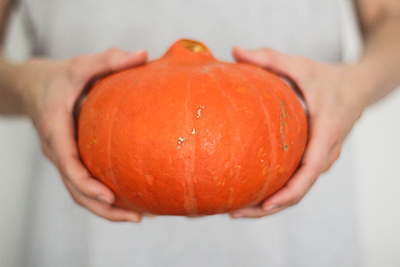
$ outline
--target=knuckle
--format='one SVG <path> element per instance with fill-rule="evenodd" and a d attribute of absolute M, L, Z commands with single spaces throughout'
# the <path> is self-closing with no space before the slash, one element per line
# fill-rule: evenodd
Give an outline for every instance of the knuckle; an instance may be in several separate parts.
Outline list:
<path fill-rule="evenodd" d="M 264 47 L 259 50 L 263 53 L 265 54 L 263 55 L 268 55 L 270 57 L 274 54 L 272 53 L 273 51 L 272 49 L 267 47 Z"/>
<path fill-rule="evenodd" d="M 59 170 L 67 179 L 71 181 L 71 178 L 68 173 L 68 160 L 67 160 L 64 158 L 58 158 L 57 160 L 58 164 L 57 165 Z"/>
<path fill-rule="evenodd" d="M 87 74 L 88 70 L 85 67 L 85 56 L 79 56 L 72 58 L 69 63 L 68 70 L 70 79 L 74 81 L 83 81 L 87 79 Z"/>
<path fill-rule="evenodd" d="M 327 163 L 324 167 L 322 171 L 323 172 L 325 172 L 329 170 L 333 164 L 333 161 L 331 161 Z"/>
<path fill-rule="evenodd" d="M 339 147 L 335 152 L 333 158 L 334 160 L 332 161 L 336 161 L 340 156 L 341 152 L 341 148 Z"/>
<path fill-rule="evenodd" d="M 286 201 L 286 204 L 284 205 L 280 205 L 283 206 L 291 206 L 296 204 L 301 200 L 301 196 L 300 196 L 297 194 L 293 194 L 291 195 L 290 195 Z"/>
<path fill-rule="evenodd" d="M 339 157 L 341 153 L 341 147 L 336 146 L 334 149 L 331 153 L 329 157 L 329 161 L 327 163 L 324 167 L 322 172 L 325 172 L 329 170 Z"/>
<path fill-rule="evenodd" d="M 321 163 L 316 163 L 314 164 L 310 164 L 308 169 L 310 174 L 310 177 L 313 179 L 311 180 L 316 180 L 321 173 L 323 168 Z"/>
<path fill-rule="evenodd" d="M 276 202 L 274 206 L 271 208 L 274 210 L 279 209 L 279 210 L 285 207 L 291 206 L 295 201 L 297 197 L 298 193 L 298 191 L 295 186 L 291 185 L 288 185 L 287 188 L 288 189 L 285 193 L 280 201 Z"/>
<path fill-rule="evenodd" d="M 104 52 L 104 63 L 106 64 L 110 64 L 114 58 L 119 56 L 124 53 L 124 51 L 118 48 L 110 48 L 105 51 Z"/>
<path fill-rule="evenodd" d="M 74 202 L 80 206 L 85 207 L 81 198 L 80 196 L 79 198 L 77 194 L 71 194 L 71 196 Z"/>
<path fill-rule="evenodd" d="M 75 176 L 70 175 L 70 180 L 78 191 L 84 196 L 88 198 L 93 199 L 98 198 L 98 193 L 91 187 L 87 177 L 81 174 L 82 175 L 73 175 Z"/>
<path fill-rule="evenodd" d="M 301 72 L 301 77 L 299 77 L 299 82 L 301 87 L 307 87 L 306 85 L 311 83 L 311 82 L 315 81 L 317 75 L 314 66 L 310 60 L 306 58 L 299 58 L 299 59 L 301 62 L 302 67 Z"/>
<path fill-rule="evenodd" d="M 52 158 L 52 156 L 49 149 L 47 144 L 44 142 L 46 141 L 42 141 L 41 146 L 43 152 L 46 157 L 51 160 Z"/>
<path fill-rule="evenodd" d="M 71 181 L 77 189 L 81 194 L 87 197 L 91 197 L 88 193 L 87 187 L 85 185 L 83 178 L 78 176 L 75 176 L 70 178 Z"/>
<path fill-rule="evenodd" d="M 40 130 L 45 140 L 45 142 L 49 142 L 51 140 L 52 134 L 52 123 L 49 115 L 45 114 L 44 114 L 41 119 L 39 123 Z"/>
<path fill-rule="evenodd" d="M 122 50 L 118 48 L 113 47 L 111 48 L 110 48 L 104 51 L 104 54 L 106 58 L 112 57 L 119 54 L 119 52 L 120 54 Z"/>
<path fill-rule="evenodd" d="M 118 48 L 110 48 L 105 51 L 104 50 L 104 55 L 102 63 L 106 68 L 112 68 L 113 64 L 114 66 L 115 61 L 122 57 L 124 55 L 128 53 L 128 52 Z"/>
<path fill-rule="evenodd" d="M 292 205 L 290 206 L 296 205 L 302 200 L 302 196 L 296 196 L 292 201 L 290 204 Z"/>

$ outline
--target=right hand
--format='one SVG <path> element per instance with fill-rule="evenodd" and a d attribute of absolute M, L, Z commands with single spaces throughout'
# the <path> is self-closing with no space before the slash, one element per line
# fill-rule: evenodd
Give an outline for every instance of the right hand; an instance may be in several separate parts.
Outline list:
<path fill-rule="evenodd" d="M 113 191 L 92 176 L 83 164 L 79 155 L 76 139 L 76 131 L 73 113 L 75 104 L 85 87 L 93 80 L 108 74 L 144 64 L 147 60 L 147 53 L 143 51 L 129 52 L 118 49 L 112 49 L 96 54 L 79 56 L 68 60 L 54 61 L 39 59 L 33 59 L 20 65 L 20 86 L 27 113 L 31 118 L 39 134 L 44 154 L 51 160 L 58 169 L 65 185 L 75 202 L 99 216 L 112 221 L 125 221 L 140 222 L 142 214 L 126 210 L 113 205 L 115 198 Z"/>

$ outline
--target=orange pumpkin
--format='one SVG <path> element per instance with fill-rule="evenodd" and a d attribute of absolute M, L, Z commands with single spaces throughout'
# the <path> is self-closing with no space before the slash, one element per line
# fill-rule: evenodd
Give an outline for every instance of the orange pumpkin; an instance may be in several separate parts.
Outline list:
<path fill-rule="evenodd" d="M 216 60 L 204 44 L 189 40 L 179 40 L 159 59 L 142 66 L 113 74 L 99 81 L 92 89 L 82 107 L 78 123 L 79 130 L 78 141 L 81 158 L 93 176 L 111 188 L 117 196 L 116 205 L 133 210 L 162 215 L 187 215 L 192 216 L 224 213 L 249 205 L 255 205 L 282 187 L 294 172 L 298 165 L 306 144 L 307 134 L 306 116 L 294 92 L 276 75 L 260 68 L 245 63 L 227 63 Z"/>

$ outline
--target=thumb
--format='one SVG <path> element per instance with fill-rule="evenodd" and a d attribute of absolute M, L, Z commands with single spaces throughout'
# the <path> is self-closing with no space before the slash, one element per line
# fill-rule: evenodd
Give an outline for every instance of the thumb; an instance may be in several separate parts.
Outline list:
<path fill-rule="evenodd" d="M 93 77 L 94 76 L 101 76 L 110 73 L 121 71 L 125 69 L 141 65 L 146 63 L 147 59 L 147 51 L 141 50 L 131 52 L 116 48 L 112 48 L 100 53 L 89 55 L 88 54 L 86 63 L 90 66 L 88 75 Z"/>
<path fill-rule="evenodd" d="M 301 75 L 301 73 L 307 63 L 305 61 L 308 59 L 300 57 L 291 55 L 275 50 L 268 48 L 263 48 L 255 50 L 247 50 L 243 48 L 239 47 L 234 47 L 232 52 L 234 59 L 238 62 L 243 62 L 253 64 L 272 71 L 278 74 L 289 77 L 296 82 Z"/>
<path fill-rule="evenodd" d="M 116 48 L 112 48 L 102 52 L 94 54 L 80 56 L 76 57 L 69 61 L 70 65 L 71 76 L 75 78 L 79 83 L 83 84 L 83 87 L 77 87 L 75 100 L 76 98 L 77 100 L 74 107 L 74 114 L 75 118 L 78 118 L 82 104 L 85 99 L 87 94 L 91 88 L 100 78 L 112 73 L 117 72 L 145 64 L 147 61 L 147 52 L 144 50 L 139 50 L 131 52 Z"/>

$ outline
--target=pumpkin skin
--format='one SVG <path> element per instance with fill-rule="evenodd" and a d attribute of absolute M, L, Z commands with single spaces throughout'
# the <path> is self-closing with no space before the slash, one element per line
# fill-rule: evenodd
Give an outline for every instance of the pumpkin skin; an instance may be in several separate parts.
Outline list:
<path fill-rule="evenodd" d="M 301 105 L 292 89 L 276 75 L 260 68 L 245 63 L 227 63 L 216 60 L 203 44 L 189 40 L 177 40 L 161 59 L 105 77 L 95 84 L 82 106 L 78 123 L 78 142 L 81 158 L 91 174 L 112 189 L 116 195 L 116 205 L 132 210 L 160 215 L 175 215 L 194 216 L 224 213 L 247 206 L 257 204 L 281 188 L 296 170 L 304 150 L 307 139 L 307 119 Z"/>

